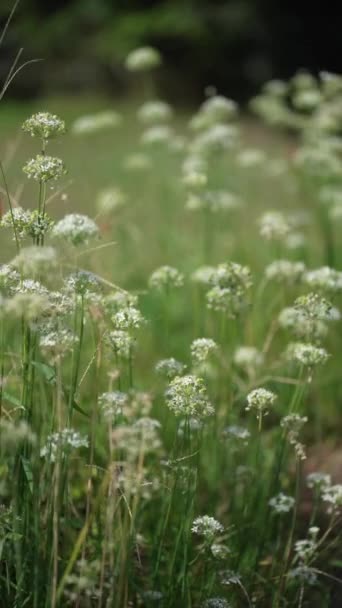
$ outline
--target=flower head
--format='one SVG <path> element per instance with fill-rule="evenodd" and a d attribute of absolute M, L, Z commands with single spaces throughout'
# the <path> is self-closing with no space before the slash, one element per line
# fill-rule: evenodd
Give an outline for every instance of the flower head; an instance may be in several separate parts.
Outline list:
<path fill-rule="evenodd" d="M 224 528 L 221 523 L 214 518 L 207 515 L 197 517 L 194 521 L 191 528 L 192 532 L 209 540 L 214 538 L 218 534 L 223 532 Z"/>
<path fill-rule="evenodd" d="M 59 118 L 59 117 L 48 112 L 40 112 L 33 115 L 22 124 L 22 129 L 33 137 L 38 137 L 46 141 L 65 133 L 65 122 Z"/>
<path fill-rule="evenodd" d="M 73 213 L 65 216 L 65 217 L 55 224 L 52 232 L 53 236 L 64 239 L 75 246 L 85 244 L 87 244 L 91 239 L 99 236 L 99 228 L 93 220 L 87 216 L 82 214 Z"/>
<path fill-rule="evenodd" d="M 62 160 L 58 158 L 45 155 L 38 155 L 26 163 L 23 168 L 24 173 L 30 178 L 40 182 L 46 182 L 52 180 L 56 180 L 66 173 L 66 169 Z"/>
<path fill-rule="evenodd" d="M 168 388 L 165 394 L 168 407 L 177 416 L 184 416 L 202 419 L 213 414 L 214 410 L 208 398 L 206 388 L 203 379 L 192 375 L 187 375 L 174 378 L 170 383 Z"/>
<path fill-rule="evenodd" d="M 141 47 L 134 50 L 129 53 L 126 59 L 125 65 L 128 70 L 133 72 L 146 71 L 158 67 L 162 62 L 162 58 L 158 50 L 150 46 Z"/>

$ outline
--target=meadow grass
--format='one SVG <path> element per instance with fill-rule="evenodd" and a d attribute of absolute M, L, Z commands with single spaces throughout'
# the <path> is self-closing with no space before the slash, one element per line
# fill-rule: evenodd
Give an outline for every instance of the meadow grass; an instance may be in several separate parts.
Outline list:
<path fill-rule="evenodd" d="M 211 608 L 337 606 L 340 595 L 340 515 L 342 487 L 322 462 L 313 470 L 309 458 L 317 445 L 338 447 L 341 397 L 339 343 L 342 244 L 337 237 L 342 193 L 338 106 L 342 99 L 340 79 L 331 75 L 332 82 L 295 79 L 281 96 L 273 83 L 252 105 L 273 127 L 275 135 L 260 130 L 251 119 L 240 120 L 234 103 L 220 96 L 211 96 L 191 119 L 161 103 L 146 103 L 138 113 L 134 103 L 119 108 L 122 120 L 112 111 L 107 100 L 44 100 L 44 112 L 25 122 L 28 107 L 2 105 L 1 195 L 0 338 L 0 605 L 6 607 L 114 607 L 143 606 Z M 292 130 L 291 136 L 277 134 L 277 126 Z"/>

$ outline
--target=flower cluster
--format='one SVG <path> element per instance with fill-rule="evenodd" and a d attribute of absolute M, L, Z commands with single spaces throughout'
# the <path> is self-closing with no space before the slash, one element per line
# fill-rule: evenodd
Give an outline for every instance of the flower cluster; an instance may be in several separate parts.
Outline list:
<path fill-rule="evenodd" d="M 174 378 L 171 382 L 165 394 L 167 404 L 170 410 L 177 416 L 181 416 L 192 417 L 201 419 L 213 415 L 214 410 L 208 398 L 206 388 L 202 379 L 192 375 L 187 375 Z"/>

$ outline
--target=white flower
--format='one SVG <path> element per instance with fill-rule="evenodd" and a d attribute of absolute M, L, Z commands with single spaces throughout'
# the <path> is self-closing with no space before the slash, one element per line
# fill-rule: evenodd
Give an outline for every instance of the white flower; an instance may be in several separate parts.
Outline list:
<path fill-rule="evenodd" d="M 75 246 L 89 243 L 90 239 L 95 238 L 99 236 L 99 228 L 93 220 L 87 216 L 82 214 L 73 213 L 65 216 L 65 217 L 55 224 L 52 233 L 53 236 L 59 238 L 63 238 Z"/>
<path fill-rule="evenodd" d="M 214 598 L 210 598 L 204 601 L 203 608 L 230 608 L 231 605 L 229 603 L 225 598 L 215 597 Z"/>
<path fill-rule="evenodd" d="M 264 388 L 258 388 L 251 391 L 247 396 L 247 403 L 246 410 L 255 409 L 259 413 L 264 415 L 268 413 L 269 408 L 273 406 L 277 398 L 277 396 L 272 392 Z"/>
<path fill-rule="evenodd" d="M 13 267 L 18 269 L 24 276 L 37 276 L 44 275 L 55 270 L 57 266 L 57 252 L 53 247 L 47 246 L 42 247 L 32 246 L 30 247 L 22 248 L 19 253 L 12 262 Z"/>
<path fill-rule="evenodd" d="M 177 288 L 182 287 L 184 282 L 184 278 L 182 274 L 176 269 L 172 267 L 168 266 L 162 266 L 153 272 L 149 280 L 149 286 L 156 289 L 161 290 L 167 290 L 171 288 Z"/>
<path fill-rule="evenodd" d="M 107 214 L 112 212 L 115 210 L 120 208 L 126 204 L 126 198 L 122 191 L 119 188 L 113 187 L 102 190 L 98 193 L 96 204 L 98 211 L 101 213 Z"/>
<path fill-rule="evenodd" d="M 41 449 L 40 454 L 42 458 L 46 458 L 52 462 L 56 461 L 59 452 L 64 457 L 69 451 L 83 447 L 88 447 L 88 440 L 86 437 L 82 437 L 78 431 L 68 428 L 64 428 L 62 431 L 54 433 L 48 436 L 46 443 Z"/>
<path fill-rule="evenodd" d="M 292 360 L 304 366 L 312 367 L 317 365 L 326 363 L 329 357 L 329 355 L 325 349 L 317 347 L 311 344 L 297 342 L 295 343 L 290 343 L 286 351 L 286 356 L 288 360 Z"/>
<path fill-rule="evenodd" d="M 307 475 L 306 481 L 308 488 L 313 489 L 321 494 L 323 492 L 328 490 L 331 485 L 331 476 L 328 474 L 320 472 L 314 472 Z"/>
<path fill-rule="evenodd" d="M 35 114 L 25 121 L 22 126 L 23 130 L 29 133 L 32 137 L 36 136 L 46 141 L 47 140 L 54 138 L 61 134 L 65 133 L 65 123 L 57 116 L 47 112 L 40 112 Z"/>
<path fill-rule="evenodd" d="M 305 271 L 305 264 L 302 262 L 294 262 L 287 260 L 275 260 L 265 268 L 265 275 L 268 280 L 274 280 L 278 282 L 296 283 L 301 279 Z"/>
<path fill-rule="evenodd" d="M 269 500 L 269 504 L 273 510 L 277 513 L 281 514 L 283 513 L 287 513 L 293 509 L 295 502 L 294 498 L 285 494 L 281 492 L 277 495 Z"/>
<path fill-rule="evenodd" d="M 261 218 L 259 223 L 260 227 L 260 235 L 268 240 L 281 240 L 285 238 L 289 233 L 291 228 L 289 223 L 287 219 L 283 213 L 276 211 L 271 211 L 264 214 Z"/>
<path fill-rule="evenodd" d="M 234 356 L 234 361 L 235 365 L 247 371 L 253 370 L 263 365 L 264 359 L 263 353 L 255 347 L 249 346 L 241 346 L 235 351 Z"/>
<path fill-rule="evenodd" d="M 325 488 L 322 495 L 322 501 L 329 503 L 329 510 L 339 510 L 342 506 L 342 484 L 337 484 Z"/>
<path fill-rule="evenodd" d="M 56 180 L 66 173 L 66 170 L 62 160 L 58 158 L 45 155 L 38 155 L 26 163 L 23 168 L 24 173 L 30 178 L 42 182 L 46 182 L 50 180 Z"/>
<path fill-rule="evenodd" d="M 159 374 L 165 377 L 169 380 L 171 380 L 177 376 L 181 376 L 184 373 L 186 366 L 182 363 L 176 360 L 176 359 L 172 357 L 170 358 L 161 360 L 157 363 L 155 367 L 155 371 Z"/>
<path fill-rule="evenodd" d="M 14 235 L 13 237 L 15 240 L 14 227 L 16 232 L 17 238 L 21 239 L 27 236 L 31 223 L 31 212 L 20 207 L 16 207 L 11 210 L 13 211 L 8 211 L 2 216 L 0 224 L 3 227 L 12 229 Z"/>
<path fill-rule="evenodd" d="M 152 145 L 166 143 L 171 139 L 173 134 L 172 130 L 169 126 L 165 125 L 156 125 L 149 128 L 144 131 L 141 138 L 141 142 L 146 145 Z"/>
<path fill-rule="evenodd" d="M 213 415 L 214 410 L 208 398 L 206 388 L 203 379 L 192 375 L 188 375 L 174 378 L 170 383 L 165 395 L 167 404 L 169 408 L 177 416 L 184 416 L 197 418 L 201 419 Z"/>
<path fill-rule="evenodd" d="M 218 347 L 215 341 L 209 338 L 198 338 L 193 341 L 191 345 L 191 355 L 194 361 L 197 363 L 205 361 L 209 356 L 217 351 Z"/>
<path fill-rule="evenodd" d="M 105 130 L 113 128 L 120 126 L 122 122 L 122 118 L 117 112 L 111 111 L 104 111 L 95 114 L 82 116 L 76 119 L 72 126 L 72 132 L 76 135 L 90 134 L 98 131 Z"/>
<path fill-rule="evenodd" d="M 134 72 L 138 71 L 146 71 L 154 68 L 159 66 L 162 62 L 162 58 L 158 50 L 150 46 L 138 48 L 130 52 L 127 57 L 125 62 L 126 68 L 130 71 Z"/>
<path fill-rule="evenodd" d="M 192 273 L 191 278 L 192 281 L 199 284 L 208 285 L 212 284 L 214 276 L 215 276 L 216 268 L 212 266 L 202 266 L 197 269 Z"/>
<path fill-rule="evenodd" d="M 144 317 L 142 315 L 138 309 L 132 306 L 128 306 L 130 307 L 122 308 L 112 316 L 112 322 L 116 329 L 121 330 L 138 329 L 142 326 L 145 321 Z"/>
<path fill-rule="evenodd" d="M 111 392 L 102 393 L 99 397 L 98 401 L 103 413 L 106 418 L 113 417 L 117 415 L 122 413 L 123 408 L 127 405 L 128 401 L 128 395 L 120 391 L 115 391 Z"/>
<path fill-rule="evenodd" d="M 334 293 L 342 290 L 342 272 L 327 266 L 306 272 L 303 278 L 304 282 L 314 289 L 317 290 L 325 291 Z"/>
<path fill-rule="evenodd" d="M 138 110 L 138 118 L 142 123 L 147 124 L 159 124 L 162 122 L 168 121 L 172 116 L 172 110 L 171 106 L 167 103 L 163 101 L 159 100 L 153 100 L 144 103 Z"/>
<path fill-rule="evenodd" d="M 192 532 L 207 539 L 212 539 L 218 534 L 223 532 L 224 528 L 221 523 L 214 518 L 207 515 L 197 517 L 194 521 L 191 528 Z"/>
<path fill-rule="evenodd" d="M 129 359 L 132 355 L 135 343 L 134 339 L 131 337 L 127 331 L 120 330 L 110 331 L 107 337 L 107 342 L 113 349 L 116 354 L 121 357 L 125 359 Z"/>

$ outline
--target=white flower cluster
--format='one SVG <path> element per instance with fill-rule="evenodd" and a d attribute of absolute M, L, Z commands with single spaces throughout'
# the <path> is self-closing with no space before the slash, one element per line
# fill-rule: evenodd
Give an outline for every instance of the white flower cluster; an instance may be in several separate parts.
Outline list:
<path fill-rule="evenodd" d="M 69 352 L 71 352 L 78 340 L 77 336 L 74 335 L 72 331 L 66 328 L 62 328 L 55 331 L 50 331 L 40 336 L 39 343 L 40 347 L 43 353 L 53 361 L 64 356 Z"/>
<path fill-rule="evenodd" d="M 251 273 L 248 267 L 233 262 L 229 262 L 217 266 L 211 278 L 211 282 L 214 286 L 207 293 L 207 299 L 208 307 L 214 310 L 224 312 L 233 317 L 237 316 L 247 305 L 247 293 L 252 285 Z"/>
<path fill-rule="evenodd" d="M 184 276 L 177 269 L 166 265 L 162 266 L 153 272 L 149 280 L 149 286 L 156 289 L 161 290 L 165 290 L 167 291 L 172 288 L 178 288 L 183 286 L 184 282 Z"/>
<path fill-rule="evenodd" d="M 281 492 L 269 500 L 269 504 L 276 514 L 281 514 L 287 513 L 292 510 L 295 504 L 294 498 Z"/>
<path fill-rule="evenodd" d="M 62 238 L 69 242 L 75 246 L 85 244 L 87 244 L 90 240 L 99 236 L 99 228 L 93 220 L 87 216 L 82 214 L 73 213 L 67 215 L 55 224 L 52 233 L 53 237 Z"/>
<path fill-rule="evenodd" d="M 40 182 L 46 182 L 52 180 L 56 180 L 65 174 L 66 170 L 63 161 L 59 158 L 38 154 L 35 158 L 30 160 L 24 165 L 23 170 L 28 177 Z"/>
<path fill-rule="evenodd" d="M 88 447 L 88 440 L 86 437 L 82 437 L 78 431 L 68 428 L 66 428 L 61 431 L 52 434 L 47 437 L 46 444 L 41 449 L 40 454 L 42 458 L 45 458 L 54 463 L 58 457 L 60 451 L 61 456 L 65 456 L 69 451 L 83 447 Z"/>
<path fill-rule="evenodd" d="M 36 277 L 47 274 L 55 270 L 57 266 L 57 252 L 53 247 L 47 246 L 42 247 L 32 246 L 30 247 L 22 248 L 17 256 L 13 260 L 11 263 L 14 268 L 18 269 L 23 276 L 30 277 Z"/>
<path fill-rule="evenodd" d="M 268 240 L 282 240 L 287 237 L 291 230 L 291 226 L 288 220 L 284 214 L 278 211 L 269 211 L 262 216 L 259 222 L 260 230 L 260 235 Z"/>
<path fill-rule="evenodd" d="M 285 430 L 289 442 L 294 448 L 296 456 L 301 460 L 303 460 L 306 458 L 305 449 L 303 444 L 299 442 L 299 435 L 301 430 L 304 425 L 308 420 L 308 417 L 303 417 L 297 414 L 289 414 L 282 419 L 280 423 L 281 427 Z"/>
<path fill-rule="evenodd" d="M 211 191 L 206 191 L 202 193 L 190 194 L 188 197 L 186 204 L 186 209 L 190 211 L 195 211 L 203 209 L 206 209 L 211 212 L 215 213 L 234 210 L 241 207 L 242 202 L 238 196 L 234 193 L 222 190 L 213 190 Z"/>
<path fill-rule="evenodd" d="M 274 404 L 277 399 L 276 394 L 264 388 L 258 388 L 251 391 L 247 396 L 247 403 L 246 410 L 256 410 L 258 414 L 267 415 L 268 411 Z"/>
<path fill-rule="evenodd" d="M 157 67 L 162 64 L 162 58 L 158 50 L 150 46 L 144 46 L 136 49 L 130 52 L 127 57 L 125 63 L 126 68 L 130 71 L 135 72 L 147 71 Z"/>
<path fill-rule="evenodd" d="M 78 270 L 68 276 L 65 281 L 65 284 L 67 292 L 75 292 L 80 295 L 84 296 L 88 293 L 97 292 L 101 290 L 101 285 L 100 281 L 97 276 L 90 272 L 82 270 Z"/>
<path fill-rule="evenodd" d="M 114 111 L 103 111 L 95 114 L 82 116 L 76 119 L 72 126 L 72 132 L 76 135 L 85 135 L 95 133 L 99 131 L 105 130 L 117 127 L 121 125 L 122 121 L 121 115 Z"/>
<path fill-rule="evenodd" d="M 265 268 L 265 275 L 268 280 L 273 280 L 281 283 L 285 282 L 290 284 L 299 282 L 302 278 L 304 274 L 306 268 L 304 262 L 293 262 L 289 260 L 275 260 Z"/>
<path fill-rule="evenodd" d="M 213 415 L 214 410 L 208 398 L 206 388 L 203 379 L 192 375 L 187 375 L 174 378 L 170 383 L 165 394 L 167 404 L 170 410 L 177 416 L 181 416 L 192 417 L 200 419 Z"/>
<path fill-rule="evenodd" d="M 100 213 L 107 214 L 111 213 L 116 210 L 122 207 L 126 204 L 126 197 L 120 188 L 112 187 L 99 191 L 96 202 L 97 208 Z"/>
<path fill-rule="evenodd" d="M 57 137 L 57 136 L 65 133 L 65 122 L 57 116 L 47 112 L 40 112 L 35 114 L 26 120 L 22 125 L 22 129 L 33 137 L 38 137 L 45 141 Z"/>
<path fill-rule="evenodd" d="M 191 345 L 191 354 L 192 358 L 196 363 L 200 363 L 206 361 L 208 357 L 217 351 L 218 347 L 215 341 L 209 338 L 198 338 L 193 341 Z"/>
<path fill-rule="evenodd" d="M 184 372 L 186 368 L 184 364 L 175 359 L 176 358 L 170 357 L 172 358 L 165 359 L 158 361 L 155 367 L 155 372 L 169 380 L 171 380 L 177 376 L 181 376 Z"/>
<path fill-rule="evenodd" d="M 224 598 L 217 597 L 206 599 L 203 605 L 203 608 L 230 608 L 231 604 Z"/>
<path fill-rule="evenodd" d="M 222 533 L 224 530 L 224 528 L 220 522 L 219 522 L 213 517 L 207 515 L 196 517 L 196 519 L 193 522 L 191 529 L 193 533 L 203 537 L 210 540 L 214 538 L 218 534 Z"/>
<path fill-rule="evenodd" d="M 325 349 L 321 347 L 317 347 L 311 344 L 299 342 L 295 342 L 288 345 L 286 352 L 286 356 L 289 361 L 293 361 L 303 366 L 308 367 L 313 367 L 327 362 L 329 355 Z"/>
<path fill-rule="evenodd" d="M 332 268 L 328 266 L 325 266 L 320 268 L 306 272 L 304 276 L 304 282 L 313 289 L 325 292 L 329 292 L 334 293 L 342 291 L 342 272 Z"/>
<path fill-rule="evenodd" d="M 128 402 L 128 395 L 120 391 L 114 391 L 110 392 L 103 393 L 99 396 L 98 401 L 101 408 L 103 414 L 105 418 L 113 418 L 118 415 L 122 414 L 124 408 Z"/>
<path fill-rule="evenodd" d="M 132 356 L 135 344 L 135 340 L 133 338 L 127 331 L 119 330 L 115 330 L 108 333 L 106 337 L 106 341 L 113 350 L 117 356 L 121 357 L 124 359 L 128 359 Z"/>
<path fill-rule="evenodd" d="M 263 365 L 264 361 L 264 354 L 255 347 L 251 346 L 241 346 L 235 351 L 234 355 L 233 360 L 236 366 L 241 368 L 247 372 L 248 374 L 252 374 L 258 368 Z"/>
<path fill-rule="evenodd" d="M 132 306 L 128 306 L 117 311 L 112 317 L 112 322 L 114 326 L 117 330 L 135 330 L 140 328 L 145 322 L 145 320 L 140 311 L 136 308 Z"/>
<path fill-rule="evenodd" d="M 142 123 L 147 124 L 159 124 L 168 121 L 172 116 L 172 110 L 171 106 L 167 103 L 163 101 L 159 100 L 153 100 L 144 103 L 139 109 L 137 114 L 138 118 Z"/>

